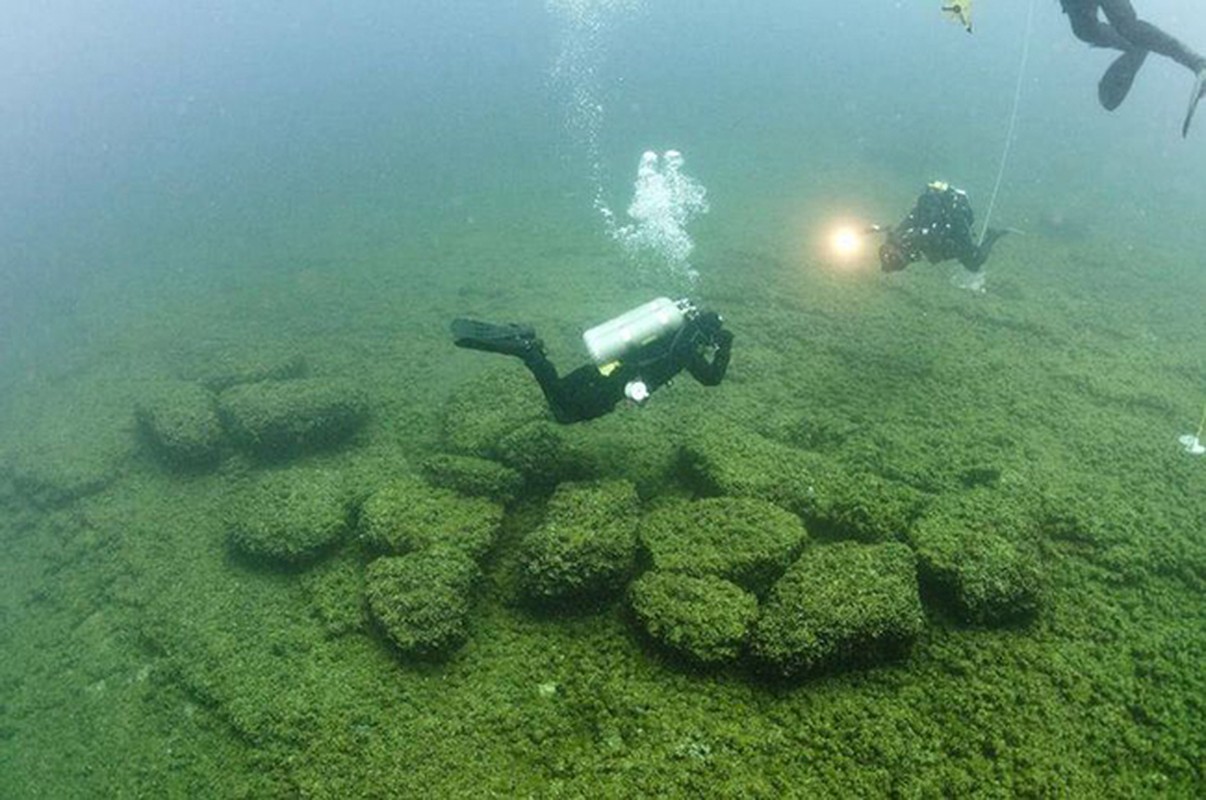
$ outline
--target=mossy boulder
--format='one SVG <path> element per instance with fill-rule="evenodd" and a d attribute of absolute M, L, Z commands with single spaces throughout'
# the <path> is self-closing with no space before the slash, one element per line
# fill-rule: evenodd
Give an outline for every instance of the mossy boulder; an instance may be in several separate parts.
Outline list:
<path fill-rule="evenodd" d="M 468 618 L 473 587 L 479 573 L 476 563 L 460 550 L 437 547 L 400 556 L 390 556 L 374 559 L 365 570 L 365 591 L 371 615 L 402 654 L 423 658 L 439 658 L 447 655 L 463 644 L 468 635 Z"/>
<path fill-rule="evenodd" d="M 590 450 L 585 446 L 579 434 L 555 423 L 543 420 L 524 423 L 499 439 L 494 449 L 498 459 L 523 475 L 529 484 L 539 487 L 551 487 L 563 482 L 588 480 L 599 476 L 600 468 Z"/>
<path fill-rule="evenodd" d="M 372 548 L 382 553 L 396 555 L 439 547 L 458 550 L 473 560 L 482 558 L 494 544 L 503 515 L 503 506 L 486 498 L 462 496 L 449 489 L 430 486 L 418 477 L 408 476 L 389 483 L 371 495 L 360 508 L 360 531 L 363 538 Z"/>
<path fill-rule="evenodd" d="M 801 552 L 808 538 L 804 525 L 797 516 L 765 500 L 741 497 L 717 497 L 693 501 L 678 501 L 659 508 L 642 519 L 639 530 L 641 547 L 651 566 L 658 571 L 722 577 L 756 594 L 764 594 Z"/>
<path fill-rule="evenodd" d="M 319 379 L 303 379 L 283 382 L 265 382 L 234 386 L 219 395 L 219 409 L 222 421 L 237 444 L 263 459 L 281 459 L 305 452 L 330 448 L 344 443 L 357 431 L 367 418 L 368 402 L 357 388 L 334 381 Z"/>
<path fill-rule="evenodd" d="M 135 414 L 141 434 L 159 458 L 173 468 L 189 470 L 212 466 L 220 459 L 225 434 L 218 415 L 215 396 L 199 384 L 180 381 L 158 384 L 148 390 L 136 403 Z"/>
<path fill-rule="evenodd" d="M 199 383 L 214 392 L 220 392 L 232 386 L 270 381 L 286 381 L 305 377 L 307 372 L 307 362 L 301 354 L 262 349 L 249 352 L 241 348 L 229 348 L 184 356 L 180 376 L 188 381 Z"/>
<path fill-rule="evenodd" d="M 546 418 L 548 413 L 543 396 L 535 380 L 517 359 L 508 359 L 506 365 L 492 369 L 459 386 L 446 403 L 443 416 L 444 442 L 451 452 L 488 457 L 494 454 L 498 441 L 505 435 L 527 422 Z"/>
<path fill-rule="evenodd" d="M 632 484 L 626 481 L 607 481 L 596 483 L 570 483 L 559 486 L 549 501 L 544 521 L 524 538 L 521 546 L 519 584 L 523 596 L 534 605 L 549 607 L 580 601 L 600 601 L 619 594 L 634 569 L 637 548 L 636 527 L 639 510 L 638 497 Z"/>
<path fill-rule="evenodd" d="M 233 504 L 228 523 L 231 544 L 239 551 L 250 556 L 288 564 L 298 564 L 310 561 L 332 548 L 348 535 L 351 523 L 350 497 L 338 472 L 307 467 L 291 467 L 270 471 L 256 476 L 252 484 Z"/>
<path fill-rule="evenodd" d="M 439 454 L 423 460 L 421 467 L 423 474 L 432 485 L 453 490 L 463 495 L 485 497 L 505 504 L 513 501 L 518 495 L 523 486 L 523 477 L 519 472 L 497 462 L 479 457 Z"/>
<path fill-rule="evenodd" d="M 802 451 L 766 438 L 753 431 L 722 422 L 703 425 L 683 443 L 682 466 L 688 481 L 699 494 L 757 497 L 774 503 L 806 519 L 810 518 L 826 495 L 828 476 L 824 458 L 818 454 Z"/>
<path fill-rule="evenodd" d="M 715 665 L 736 660 L 742 653 L 750 627 L 759 612 L 756 596 L 732 582 L 712 575 L 699 576 L 654 570 L 646 573 L 630 585 L 629 598 L 637 623 L 655 642 L 691 662 L 706 665 Z"/>
<path fill-rule="evenodd" d="M 328 637 L 334 637 L 365 631 L 369 620 L 364 585 L 364 567 L 361 553 L 353 548 L 347 548 L 302 573 L 298 581 L 309 602 L 314 617 Z"/>
<path fill-rule="evenodd" d="M 910 486 L 883 478 L 871 472 L 847 472 L 834 470 L 828 473 L 825 496 L 815 506 L 811 520 L 819 534 L 829 538 L 850 539 L 866 542 L 905 541 L 910 530 L 925 508 L 926 496 Z"/>
<path fill-rule="evenodd" d="M 962 620 L 973 624 L 994 625 L 1025 621 L 1038 614 L 1040 599 L 1040 574 L 1037 551 L 1035 511 L 1025 500 L 1010 493 L 985 488 L 942 496 L 915 525 L 909 539 L 918 556 L 922 581 L 930 595 L 951 605 Z"/>
<path fill-rule="evenodd" d="M 102 433 L 68 430 L 61 434 L 41 437 L 35 433 L 24 438 L 5 454 L 0 469 L 6 476 L 11 502 L 19 500 L 39 508 L 62 507 L 107 488 L 119 478 L 130 455 L 128 431 L 119 436 L 113 430 Z"/>
<path fill-rule="evenodd" d="M 869 545 L 849 541 L 811 548 L 794 563 L 772 589 L 761 608 L 751 635 L 751 653 L 772 672 L 787 677 L 834 669 L 863 666 L 903 655 L 924 626 L 913 552 L 900 542 Z"/>

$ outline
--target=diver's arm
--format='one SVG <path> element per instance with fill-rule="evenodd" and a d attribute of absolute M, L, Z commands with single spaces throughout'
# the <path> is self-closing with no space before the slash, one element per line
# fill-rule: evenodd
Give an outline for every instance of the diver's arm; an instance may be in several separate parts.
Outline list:
<path fill-rule="evenodd" d="M 714 386 L 720 384 L 726 374 L 731 355 L 732 342 L 734 337 L 731 331 L 722 328 L 714 334 L 713 339 L 716 349 L 710 361 L 705 358 L 702 354 L 696 353 L 687 365 L 688 372 L 701 384 L 707 386 Z"/>

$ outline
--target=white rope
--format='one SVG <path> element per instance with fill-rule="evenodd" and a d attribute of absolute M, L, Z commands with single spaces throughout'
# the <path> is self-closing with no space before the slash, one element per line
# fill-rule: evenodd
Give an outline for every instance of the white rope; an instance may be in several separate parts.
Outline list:
<path fill-rule="evenodd" d="M 1023 84 L 1029 57 L 1033 20 L 1036 0 L 1030 0 L 1023 43 L 1023 49 L 1016 84 L 1010 120 L 996 179 L 985 217 L 978 244 L 982 245 L 986 237 L 1014 139 L 1014 134 L 1018 117 Z"/>

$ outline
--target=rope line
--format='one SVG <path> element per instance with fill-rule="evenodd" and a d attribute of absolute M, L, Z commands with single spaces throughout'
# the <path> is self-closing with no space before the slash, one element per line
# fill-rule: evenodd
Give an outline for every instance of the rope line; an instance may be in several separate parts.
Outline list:
<path fill-rule="evenodd" d="M 1023 49 L 1015 89 L 1010 120 L 994 186 L 986 213 L 978 244 L 982 245 L 986 237 L 1001 185 L 1012 146 L 1018 117 L 1023 84 L 1029 58 L 1031 37 L 1036 0 L 1030 0 L 1028 9 L 1025 33 L 1023 40 Z"/>

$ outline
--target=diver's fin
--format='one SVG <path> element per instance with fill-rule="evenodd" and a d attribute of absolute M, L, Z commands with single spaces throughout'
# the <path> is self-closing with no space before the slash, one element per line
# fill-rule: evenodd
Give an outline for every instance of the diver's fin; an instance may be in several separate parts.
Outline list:
<path fill-rule="evenodd" d="M 525 355 L 530 352 L 542 350 L 542 345 L 531 326 L 508 323 L 504 324 L 496 324 L 463 318 L 457 318 L 450 324 L 455 345 L 462 348 L 520 356 Z"/>
<path fill-rule="evenodd" d="M 1206 68 L 1202 68 L 1198 73 L 1183 124 L 1182 131 L 1183 139 L 1187 136 L 1188 131 L 1199 101 L 1206 92 Z"/>
<path fill-rule="evenodd" d="M 1137 73 L 1146 59 L 1148 51 L 1141 49 L 1132 49 L 1124 52 L 1114 60 L 1106 70 L 1099 82 L 1098 89 L 1099 102 L 1107 111 L 1113 111 L 1123 102 L 1131 88 Z"/>

